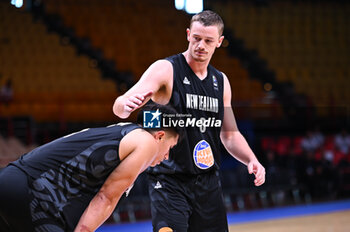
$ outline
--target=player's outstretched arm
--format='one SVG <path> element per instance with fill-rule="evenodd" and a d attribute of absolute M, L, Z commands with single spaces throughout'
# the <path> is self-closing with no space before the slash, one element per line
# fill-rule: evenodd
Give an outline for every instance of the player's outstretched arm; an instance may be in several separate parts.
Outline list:
<path fill-rule="evenodd" d="M 224 74 L 224 118 L 223 122 L 220 136 L 223 144 L 229 153 L 238 160 L 246 165 L 250 174 L 254 174 L 255 178 L 254 182 L 256 186 L 262 185 L 265 181 L 265 169 L 260 163 L 251 149 L 243 136 L 238 129 L 234 115 L 231 105 L 231 90 L 229 82 L 226 76 Z"/>
<path fill-rule="evenodd" d="M 120 157 L 125 157 L 116 169 L 109 176 L 99 191 L 91 201 L 81 217 L 75 229 L 75 232 L 87 232 L 94 231 L 105 222 L 112 213 L 124 192 L 133 184 L 139 174 L 147 168 L 151 163 L 157 148 L 154 140 L 148 132 L 143 132 L 149 134 L 149 136 L 139 135 L 137 141 L 130 136 L 121 142 L 119 151 Z"/>
<path fill-rule="evenodd" d="M 172 67 L 171 63 L 166 60 L 158 60 L 149 67 L 145 72 L 137 83 L 124 94 L 116 99 L 113 107 L 113 111 L 115 115 L 121 118 L 127 118 L 135 110 L 139 108 L 145 104 L 151 97 L 157 98 L 161 91 L 169 84 L 169 81 L 173 74 Z"/>

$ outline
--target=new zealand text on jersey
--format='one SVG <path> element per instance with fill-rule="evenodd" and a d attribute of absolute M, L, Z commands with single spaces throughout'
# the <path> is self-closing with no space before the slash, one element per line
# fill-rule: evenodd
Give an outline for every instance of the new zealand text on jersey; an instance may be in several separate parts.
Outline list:
<path fill-rule="evenodd" d="M 190 94 L 186 93 L 186 108 L 203 110 L 204 111 L 208 111 L 218 113 L 219 108 L 218 99 L 207 96 L 198 95 L 194 94 Z"/>

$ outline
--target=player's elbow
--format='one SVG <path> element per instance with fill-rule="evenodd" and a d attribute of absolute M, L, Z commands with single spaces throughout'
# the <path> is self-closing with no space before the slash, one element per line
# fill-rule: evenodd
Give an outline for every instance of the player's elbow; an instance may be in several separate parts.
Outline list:
<path fill-rule="evenodd" d="M 115 103 L 113 106 L 113 110 L 112 108 L 114 115 L 115 115 L 120 118 L 123 119 L 127 118 L 127 115 L 125 115 L 121 113 L 120 112 L 118 109 L 118 105 L 117 107 Z"/>
<path fill-rule="evenodd" d="M 83 225 L 79 226 L 73 231 L 76 232 L 93 232 L 93 230 L 89 229 L 87 226 Z"/>
<path fill-rule="evenodd" d="M 120 100 L 118 99 L 121 97 L 118 97 L 115 101 L 113 105 L 113 109 L 112 107 L 113 111 L 113 112 L 117 117 L 118 115 L 118 104 Z"/>
<path fill-rule="evenodd" d="M 117 203 L 117 202 L 130 185 L 132 184 L 135 179 L 131 177 L 128 176 L 114 181 L 113 185 L 105 186 L 102 187 L 98 193 L 97 196 L 105 205 L 112 205 L 112 206 Z"/>
<path fill-rule="evenodd" d="M 225 132 L 221 132 L 220 137 L 221 140 L 224 145 L 227 146 L 231 144 L 232 144 L 236 143 L 240 141 L 240 132 L 238 131 L 229 131 Z"/>
<path fill-rule="evenodd" d="M 113 204 L 114 197 L 110 194 L 105 193 L 107 192 L 101 191 L 96 195 L 96 197 L 97 201 L 101 204 L 100 205 L 104 207 L 105 208 L 111 207 Z"/>
<path fill-rule="evenodd" d="M 122 99 L 121 100 L 122 96 L 119 96 L 115 101 L 113 105 L 113 108 L 112 109 L 114 114 L 120 118 L 123 118 L 121 119 L 127 118 L 128 115 L 124 114 L 123 115 L 123 111 L 119 109 L 123 108 L 121 103 Z"/>
<path fill-rule="evenodd" d="M 220 138 L 222 141 L 224 143 L 228 141 L 232 140 L 233 136 L 234 136 L 232 132 L 230 131 L 222 131 L 220 134 Z"/>

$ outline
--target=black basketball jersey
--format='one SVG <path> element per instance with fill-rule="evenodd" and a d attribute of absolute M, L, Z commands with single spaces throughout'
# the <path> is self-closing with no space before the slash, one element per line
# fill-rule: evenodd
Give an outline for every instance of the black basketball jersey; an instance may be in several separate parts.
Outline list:
<path fill-rule="evenodd" d="M 173 66 L 173 86 L 171 98 L 169 103 L 173 106 L 184 120 L 186 126 L 184 139 L 172 149 L 169 156 L 169 160 L 163 162 L 154 168 L 150 168 L 150 172 L 159 173 L 170 173 L 199 174 L 210 170 L 219 168 L 219 159 L 221 146 L 220 134 L 224 111 L 223 100 L 223 77 L 222 73 L 210 65 L 208 66 L 207 75 L 203 80 L 199 79 L 189 66 L 183 54 L 177 54 L 166 59 L 171 62 Z"/>
<path fill-rule="evenodd" d="M 18 160 L 10 164 L 19 168 L 29 175 L 29 185 L 31 197 L 31 201 L 30 205 L 33 222 L 41 221 L 40 226 L 45 228 L 45 218 L 55 218 L 63 224 L 68 231 L 73 230 L 79 219 L 91 200 L 101 187 L 109 175 L 120 163 L 119 152 L 119 144 L 122 138 L 131 131 L 140 127 L 137 125 L 129 123 L 124 123 L 101 128 L 90 128 L 65 136 L 39 147 L 24 155 Z"/>

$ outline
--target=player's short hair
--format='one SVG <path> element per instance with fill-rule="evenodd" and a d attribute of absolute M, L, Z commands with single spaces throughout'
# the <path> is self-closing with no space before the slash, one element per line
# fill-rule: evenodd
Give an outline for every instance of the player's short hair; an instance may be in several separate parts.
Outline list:
<path fill-rule="evenodd" d="M 198 22 L 205 26 L 211 26 L 216 25 L 218 28 L 220 37 L 223 33 L 224 29 L 224 23 L 221 17 L 216 13 L 210 10 L 205 10 L 195 15 L 191 18 L 190 25 L 190 29 L 191 29 L 193 22 L 197 21 Z"/>
<path fill-rule="evenodd" d="M 178 113 L 172 106 L 168 104 L 166 105 L 158 104 L 150 100 L 147 104 L 142 107 L 138 113 L 137 118 L 137 122 L 139 125 L 143 125 L 143 117 L 144 111 L 155 111 L 159 110 L 162 114 L 172 115 L 176 115 Z M 182 140 L 182 139 L 184 135 L 184 128 L 178 126 L 163 127 L 162 123 L 160 127 L 161 128 L 147 128 L 143 127 L 143 129 L 149 132 L 158 131 L 160 130 L 169 131 L 172 133 L 179 135 L 179 137 L 178 141 Z"/>

